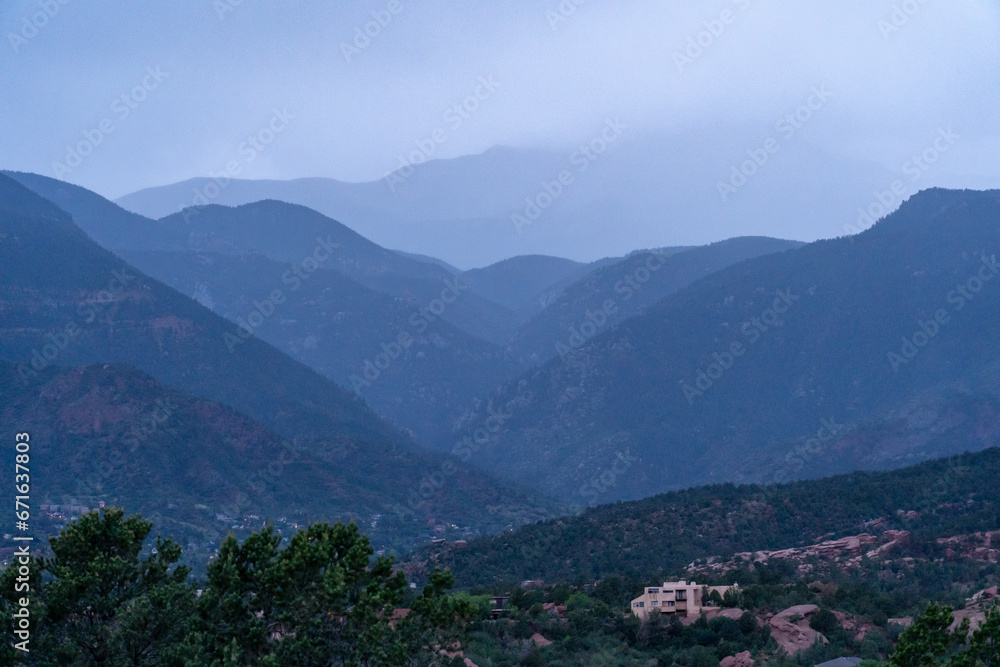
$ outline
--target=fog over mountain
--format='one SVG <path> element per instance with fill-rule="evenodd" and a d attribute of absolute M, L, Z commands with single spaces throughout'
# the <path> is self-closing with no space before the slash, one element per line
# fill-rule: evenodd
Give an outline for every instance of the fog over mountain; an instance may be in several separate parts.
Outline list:
<path fill-rule="evenodd" d="M 1000 9 L 990 3 L 919 3 L 904 10 L 889 2 L 817 2 L 793 9 L 777 2 L 718 1 L 694 6 L 636 0 L 615 7 L 575 2 L 465 4 L 364 2 L 343 6 L 297 5 L 294 9 L 230 2 L 125 9 L 61 3 L 38 30 L 30 24 L 37 4 L 19 0 L 0 7 L 0 29 L 10 47 L 2 50 L 0 114 L 19 128 L 0 137 L 6 167 L 66 179 L 111 197 L 199 177 L 284 180 L 317 176 L 355 184 L 364 195 L 312 193 L 302 197 L 326 196 L 340 203 L 318 209 L 388 247 L 440 257 L 468 269 L 519 254 L 555 254 L 584 262 L 641 247 L 706 243 L 744 234 L 808 240 L 838 236 L 884 193 L 890 211 L 907 195 L 930 186 L 996 188 L 1000 172 L 993 157 L 1000 145 L 992 120 L 998 99 Z M 567 169 L 573 184 L 520 235 L 511 219 Z M 572 155 L 600 137 L 611 121 L 622 133 L 586 171 Z M 235 184 L 218 195 L 218 203 L 245 203 L 258 194 L 237 192 Z M 495 186 L 489 196 L 454 195 L 470 181 Z M 76 54 L 101 67 L 65 67 L 67 56 Z M 170 209 L 191 203 L 191 192 L 168 199 Z M 939 130 L 952 132 L 953 143 L 936 145 Z M 455 164 L 428 161 L 480 155 Z M 737 189 L 723 200 L 719 184 Z"/>
<path fill-rule="evenodd" d="M 762 161 L 750 178 L 734 179 L 741 187 L 733 188 L 730 144 L 706 128 L 689 136 L 658 136 L 652 144 L 640 138 L 609 143 L 602 154 L 577 149 L 565 152 L 495 148 L 479 155 L 429 162 L 404 178 L 405 170 L 378 181 L 358 184 L 316 178 L 287 181 L 248 181 L 223 178 L 197 179 L 134 193 L 117 200 L 124 208 L 157 218 L 206 202 L 236 205 L 268 199 L 290 200 L 320 211 L 385 246 L 436 256 L 462 268 L 482 267 L 518 255 L 543 254 L 561 256 L 585 262 L 646 247 L 704 244 L 752 229 L 755 234 L 804 240 L 844 235 L 868 226 L 877 218 L 859 220 L 857 209 L 880 205 L 877 193 L 889 192 L 883 212 L 932 181 L 932 167 L 922 171 L 911 164 L 906 173 L 896 173 L 871 162 L 837 157 L 793 134 L 773 155 L 762 145 L 739 157 Z M 934 131 L 927 140 L 950 149 L 958 139 Z M 904 184 L 898 195 L 887 188 L 896 180 Z M 948 160 L 947 152 L 941 153 L 941 164 Z"/>

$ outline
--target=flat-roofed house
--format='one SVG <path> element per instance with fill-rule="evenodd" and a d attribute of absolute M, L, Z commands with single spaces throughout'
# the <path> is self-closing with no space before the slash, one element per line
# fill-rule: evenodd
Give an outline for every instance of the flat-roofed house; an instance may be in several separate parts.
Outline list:
<path fill-rule="evenodd" d="M 738 585 L 726 586 L 705 586 L 692 582 L 682 581 L 675 582 L 665 582 L 660 586 L 646 587 L 642 595 L 633 600 L 631 604 L 632 613 L 643 620 L 647 619 L 649 614 L 653 609 L 665 614 L 680 614 L 684 616 L 699 616 L 704 608 L 703 600 L 715 590 L 721 596 Z"/>

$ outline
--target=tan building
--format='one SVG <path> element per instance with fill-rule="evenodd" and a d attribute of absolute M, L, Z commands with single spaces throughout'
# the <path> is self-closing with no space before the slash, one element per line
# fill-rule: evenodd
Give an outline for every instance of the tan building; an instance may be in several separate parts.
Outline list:
<path fill-rule="evenodd" d="M 737 583 L 730 586 L 705 586 L 692 582 L 682 581 L 676 582 L 664 582 L 661 586 L 647 587 L 642 595 L 631 602 L 632 613 L 645 621 L 651 610 L 657 610 L 665 614 L 673 614 L 678 613 L 684 616 L 699 616 L 704 608 L 703 602 L 713 591 L 717 591 L 721 597 L 730 589 L 737 588 Z"/>

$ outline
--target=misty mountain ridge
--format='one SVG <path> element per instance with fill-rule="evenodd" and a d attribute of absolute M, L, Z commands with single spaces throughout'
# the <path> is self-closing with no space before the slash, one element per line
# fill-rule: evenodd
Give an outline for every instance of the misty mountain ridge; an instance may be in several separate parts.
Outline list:
<path fill-rule="evenodd" d="M 369 242 L 340 224 L 305 208 L 267 201 L 235 207 L 208 206 L 154 221 L 127 212 L 95 194 L 39 176 L 12 174 L 42 194 L 55 197 L 80 224 L 140 268 L 238 324 L 224 338 L 231 353 L 252 333 L 368 400 L 378 410 L 435 448 L 448 450 L 454 422 L 469 408 L 472 397 L 484 396 L 531 365 L 542 363 L 559 352 L 558 342 L 597 305 L 579 294 L 595 294 L 626 276 L 643 295 L 622 300 L 622 311 L 603 322 L 610 326 L 715 269 L 764 253 L 780 251 L 798 244 L 762 239 L 736 239 L 699 249 L 667 248 L 656 251 L 669 267 L 650 276 L 641 276 L 642 251 L 585 265 L 560 258 L 534 256 L 513 258 L 483 269 L 453 275 L 432 260 L 404 258 Z M 491 332 L 489 341 L 474 337 L 483 330 Z M 450 284 L 458 294 L 441 292 Z M 312 256 L 301 251 L 313 246 Z"/>
<path fill-rule="evenodd" d="M 555 505 L 547 501 L 527 500 L 525 515 L 513 496 L 499 503 L 485 500 L 504 496 L 510 491 L 477 472 L 420 449 L 409 436 L 374 413 L 357 397 L 253 336 L 231 352 L 225 345 L 226 336 L 237 328 L 198 303 L 147 276 L 95 244 L 57 207 L 4 176 L 0 176 L 0 233 L 5 234 L 0 246 L 0 296 L 6 314 L 0 324 L 0 359 L 8 360 L 25 386 L 31 386 L 59 367 L 115 363 L 139 369 L 163 385 L 232 408 L 288 441 L 300 443 L 313 458 L 333 461 L 327 477 L 315 477 L 308 487 L 321 498 L 330 513 L 349 512 L 355 516 L 382 515 L 396 533 L 398 545 L 417 538 L 425 511 L 448 517 L 450 507 L 458 512 L 450 524 L 483 526 L 482 520 L 516 523 Z M 450 471 L 452 484 L 428 502 L 417 494 L 422 476 L 444 467 Z M 251 496 L 241 509 L 251 514 L 267 503 Z M 279 488 L 292 482 L 292 478 L 279 476 L 274 482 Z M 73 494 L 72 489 L 51 489 L 52 496 Z M 483 495 L 483 503 L 466 503 L 469 496 Z M 124 484 L 115 493 L 142 491 Z M 468 510 L 481 516 L 460 517 Z M 410 505 L 424 508 L 418 514 Z"/>
<path fill-rule="evenodd" d="M 510 257 L 536 254 L 558 256 L 586 262 L 608 255 L 623 255 L 637 248 L 673 245 L 701 245 L 721 239 L 751 234 L 810 240 L 844 235 L 863 209 L 896 180 L 903 188 L 890 204 L 892 209 L 906 196 L 935 183 L 953 181 L 939 165 L 914 173 L 895 173 L 871 163 L 834 156 L 809 141 L 809 126 L 780 142 L 780 150 L 724 200 L 715 185 L 729 179 L 732 167 L 745 159 L 747 136 L 759 135 L 759 129 L 695 127 L 682 134 L 629 137 L 628 132 L 580 173 L 571 160 L 574 150 L 531 150 L 497 147 L 480 154 L 422 163 L 391 193 L 384 180 L 355 184 L 319 178 L 278 181 L 231 181 L 209 202 L 236 205 L 270 198 L 303 204 L 342 222 L 381 245 L 440 258 L 461 268 L 484 267 Z M 125 208 L 159 218 L 192 205 L 192 191 L 207 188 L 212 179 L 194 179 L 177 184 L 146 189 L 118 199 Z M 575 179 L 527 226 L 512 222 L 566 170 Z"/>
<path fill-rule="evenodd" d="M 953 453 L 974 442 L 947 432 L 960 422 L 975 423 L 974 399 L 995 395 L 1000 385 L 1000 348 L 989 324 L 1000 309 L 1000 291 L 984 287 L 1000 242 L 1000 192 L 928 190 L 908 200 L 903 207 L 861 235 L 814 243 L 726 267 L 667 297 L 635 316 L 508 384 L 492 398 L 493 404 L 511 406 L 513 415 L 490 446 L 475 454 L 477 465 L 528 484 L 544 484 L 565 499 L 579 502 L 641 497 L 667 489 L 726 480 L 759 481 L 771 470 L 785 469 L 795 476 L 818 470 L 849 470 Z M 884 444 L 871 437 L 859 448 L 845 430 L 823 447 L 822 464 L 789 467 L 783 456 L 817 434 L 825 420 L 866 426 L 884 421 L 908 403 L 924 404 L 923 413 L 941 396 L 968 396 L 970 413 L 944 420 L 931 432 L 942 441 L 933 447 L 923 439 L 912 440 L 886 459 L 870 458 Z M 634 459 L 628 473 L 592 496 L 589 485 L 623 452 Z M 971 299 L 961 294 L 970 279 L 982 289 Z M 904 364 L 893 363 L 894 354 L 908 359 Z"/>

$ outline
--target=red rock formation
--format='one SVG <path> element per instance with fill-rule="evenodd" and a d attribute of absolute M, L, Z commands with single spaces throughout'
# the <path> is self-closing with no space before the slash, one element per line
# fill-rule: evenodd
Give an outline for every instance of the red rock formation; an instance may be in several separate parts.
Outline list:
<path fill-rule="evenodd" d="M 720 667 L 755 667 L 755 661 L 753 660 L 749 651 L 745 651 L 732 656 L 724 657 L 720 662 Z"/>
<path fill-rule="evenodd" d="M 798 652 L 809 648 L 817 642 L 828 643 L 827 639 L 820 633 L 809 627 L 809 618 L 820 609 L 815 605 L 797 605 L 784 610 L 768 620 L 768 624 L 771 629 L 771 635 L 782 649 L 790 656 L 794 656 Z"/>

